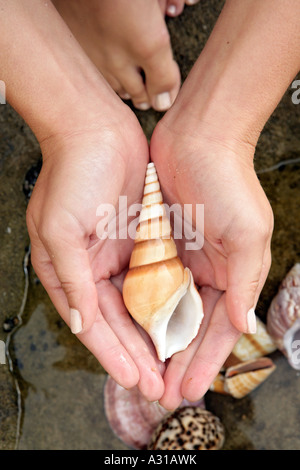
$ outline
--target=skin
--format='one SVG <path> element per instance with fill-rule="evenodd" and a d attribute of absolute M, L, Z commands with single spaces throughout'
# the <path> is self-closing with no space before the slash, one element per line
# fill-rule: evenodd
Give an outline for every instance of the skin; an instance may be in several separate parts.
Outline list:
<path fill-rule="evenodd" d="M 52 5 L 38 0 L 25 4 L 20 1 L 14 0 L 10 2 L 1 2 L 1 63 L 5 65 L 1 77 L 6 83 L 7 99 L 27 122 L 37 137 L 43 156 L 43 166 L 28 207 L 27 224 L 32 246 L 32 265 L 61 316 L 70 326 L 70 308 L 76 308 L 82 316 L 83 329 L 78 337 L 95 356 L 116 381 L 128 388 L 138 384 L 143 394 L 151 401 L 161 397 L 164 388 L 159 366 L 151 348 L 133 324 L 124 306 L 120 292 L 113 282 L 127 266 L 132 246 L 132 240 L 99 240 L 96 234 L 99 218 L 95 213 L 102 202 L 118 206 L 119 195 L 127 195 L 129 204 L 140 202 L 146 165 L 149 159 L 148 143 L 133 112 L 120 100 L 82 50 Z"/>
<path fill-rule="evenodd" d="M 180 15 L 183 11 L 185 7 L 186 6 L 190 6 L 194 5 L 200 1 L 198 0 L 159 0 L 159 3 L 162 10 L 165 14 L 171 17 L 175 17 Z"/>
<path fill-rule="evenodd" d="M 297 18 L 300 8 L 299 2 L 287 1 L 278 2 L 273 10 L 273 2 L 250 0 L 241 2 L 230 0 L 226 4 L 204 49 L 184 84 L 175 103 L 159 123 L 154 132 L 150 148 L 151 157 L 157 168 L 166 203 L 204 203 L 204 244 L 201 251 L 187 251 L 183 249 L 185 240 L 179 245 L 184 263 L 190 267 L 208 305 L 206 309 L 206 320 L 197 338 L 185 352 L 176 354 L 171 359 L 164 374 L 165 392 L 160 402 L 167 407 L 176 408 L 183 397 L 193 401 L 202 396 L 224 362 L 239 336 L 239 332 L 248 332 L 247 313 L 251 308 L 255 307 L 269 271 L 271 260 L 270 246 L 273 227 L 273 214 L 269 203 L 254 171 L 253 160 L 257 141 L 265 123 L 300 68 L 300 35 Z"/>
<path fill-rule="evenodd" d="M 164 11 L 168 9 L 166 1 L 160 3 L 156 0 L 136 0 L 132 3 L 125 0 L 116 0 L 112 2 L 108 0 L 78 0 L 74 2 L 67 0 L 54 0 L 54 4 L 83 48 L 111 86 L 122 98 L 131 99 L 135 107 L 144 111 L 152 107 L 159 111 L 166 111 L 174 101 L 178 93 L 180 85 L 180 74 L 178 66 L 173 58 L 169 35 L 164 18 Z M 140 74 L 142 69 L 144 77 Z"/>
<path fill-rule="evenodd" d="M 149 400 L 159 400 L 167 408 L 176 408 L 183 397 L 193 401 L 204 394 L 241 333 L 248 330 L 247 313 L 256 303 L 270 267 L 270 243 L 273 225 L 272 211 L 253 169 L 253 158 L 256 142 L 266 121 L 299 69 L 300 45 L 297 19 L 300 13 L 298 0 L 278 1 L 276 10 L 272 0 L 232 0 L 227 2 L 210 38 L 174 103 L 155 129 L 150 147 L 151 158 L 155 161 L 166 203 L 205 203 L 205 237 L 203 250 L 195 253 L 184 251 L 184 239 L 178 247 L 184 263 L 190 266 L 201 289 L 206 315 L 198 336 L 186 351 L 175 355 L 164 366 L 158 362 L 148 338 L 132 322 L 126 311 L 118 288 L 132 249 L 132 240 L 100 240 L 97 236 L 97 209 L 101 203 L 112 203 L 117 209 L 119 195 L 127 195 L 129 203 L 140 202 L 146 165 L 149 160 L 149 149 L 144 135 L 134 115 L 113 91 L 79 45 L 51 3 L 37 0 L 25 4 L 21 0 L 1 1 L 1 78 L 7 85 L 7 99 L 27 122 L 39 141 L 43 155 L 43 167 L 28 207 L 27 222 L 32 245 L 33 266 L 62 318 L 70 325 L 70 307 L 81 313 L 83 327 L 78 337 L 117 381 L 126 388 L 136 385 Z"/>

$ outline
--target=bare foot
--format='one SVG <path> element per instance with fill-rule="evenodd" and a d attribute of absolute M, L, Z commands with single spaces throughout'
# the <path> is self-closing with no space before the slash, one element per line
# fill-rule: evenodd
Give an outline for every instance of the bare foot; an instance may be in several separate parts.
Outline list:
<path fill-rule="evenodd" d="M 52 0 L 55 6 L 83 48 L 114 90 L 124 99 L 131 99 L 136 108 L 145 110 L 151 107 L 159 111 L 165 111 L 172 105 L 178 93 L 180 86 L 180 74 L 178 66 L 173 59 L 169 35 L 164 18 L 164 14 L 158 1 L 138 0 L 131 2 L 124 0 L 78 0 L 74 2 L 70 0 Z"/>

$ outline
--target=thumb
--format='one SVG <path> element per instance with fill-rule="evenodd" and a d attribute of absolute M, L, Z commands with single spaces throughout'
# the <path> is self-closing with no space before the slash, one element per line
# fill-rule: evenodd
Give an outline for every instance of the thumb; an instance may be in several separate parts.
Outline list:
<path fill-rule="evenodd" d="M 75 334 L 86 332 L 94 323 L 99 308 L 97 291 L 90 264 L 89 256 L 87 251 L 84 247 L 80 246 L 80 242 L 73 243 L 59 239 L 51 247 L 51 253 L 47 250 L 50 256 L 61 289 L 66 298 L 68 309 L 63 315 L 65 321 L 69 324 L 71 331 Z M 51 296 L 55 305 L 55 291 Z M 62 294 L 57 291 L 57 296 Z"/>
<path fill-rule="evenodd" d="M 229 317 L 233 325 L 241 332 L 252 334 L 256 332 L 256 323 L 255 308 L 260 291 L 263 260 L 264 255 L 261 251 L 245 249 L 241 249 L 230 254 L 228 258 L 228 280 L 226 292 L 226 305 Z"/>

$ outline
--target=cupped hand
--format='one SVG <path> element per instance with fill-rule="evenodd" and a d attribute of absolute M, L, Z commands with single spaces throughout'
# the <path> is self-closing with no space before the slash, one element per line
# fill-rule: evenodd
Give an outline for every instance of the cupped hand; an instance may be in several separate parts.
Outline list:
<path fill-rule="evenodd" d="M 163 382 L 153 352 L 143 339 L 126 311 L 119 288 L 123 271 L 128 264 L 133 242 L 127 235 L 127 220 L 122 208 L 120 213 L 119 196 L 130 206 L 141 201 L 146 166 L 149 158 L 149 153 L 147 141 L 136 119 L 128 107 L 122 104 L 111 111 L 110 116 L 89 123 L 88 115 L 82 129 L 63 135 L 51 137 L 42 142 L 43 166 L 28 206 L 27 221 L 32 247 L 32 265 L 61 316 L 108 372 L 118 383 L 127 388 L 138 384 L 142 393 L 150 400 L 157 400 L 163 394 Z M 113 216 L 108 230 L 108 215 Z"/>
<path fill-rule="evenodd" d="M 182 239 L 177 241 L 178 249 L 184 264 L 191 268 L 195 281 L 199 286 L 204 305 L 204 319 L 197 337 L 185 351 L 174 355 L 171 359 L 164 374 L 165 392 L 159 403 L 168 408 L 175 408 L 184 397 L 192 401 L 199 399 L 206 391 L 228 356 L 242 332 L 255 333 L 255 319 L 254 310 L 269 270 L 271 261 L 270 244 L 273 225 L 272 210 L 253 168 L 253 146 L 240 146 L 239 152 L 233 147 L 200 135 L 200 132 L 189 133 L 185 127 L 168 126 L 168 120 L 163 119 L 155 131 L 150 145 L 151 157 L 156 164 L 165 202 L 170 205 L 177 203 L 186 208 L 192 222 L 190 229 L 196 234 L 194 242 L 201 243 L 195 251 L 186 248 L 192 246 L 187 233 L 183 233 Z M 204 204 L 204 236 L 201 216 L 197 221 L 196 204 Z"/>

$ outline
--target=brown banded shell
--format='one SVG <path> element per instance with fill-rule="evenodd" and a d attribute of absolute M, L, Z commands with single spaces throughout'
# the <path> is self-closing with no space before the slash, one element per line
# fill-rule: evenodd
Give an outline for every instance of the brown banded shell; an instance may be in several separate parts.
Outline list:
<path fill-rule="evenodd" d="M 147 167 L 142 205 L 138 226 L 136 232 L 135 242 L 129 265 L 129 269 L 123 284 L 123 297 L 126 307 L 136 322 L 140 324 L 150 336 L 156 348 L 157 354 L 160 360 L 164 361 L 175 353 L 185 349 L 197 334 L 203 317 L 202 301 L 193 280 L 191 271 L 184 267 L 177 254 L 176 245 L 173 238 L 170 223 L 165 210 L 155 167 L 153 163 L 149 163 Z"/>
<path fill-rule="evenodd" d="M 269 334 L 268 334 L 266 325 L 256 316 L 257 331 L 253 334 L 242 334 L 240 338 L 234 347 L 229 357 L 225 363 L 225 367 L 228 367 L 234 364 L 265 356 L 274 352 L 277 348 L 277 346 Z"/>
<path fill-rule="evenodd" d="M 197 407 L 184 407 L 165 416 L 152 435 L 148 445 L 148 450 L 217 450 L 221 449 L 224 443 L 225 437 L 224 427 L 219 418 L 215 416 L 210 412 Z"/>
<path fill-rule="evenodd" d="M 300 263 L 296 263 L 288 273 L 282 282 L 280 286 L 277 294 L 272 301 L 268 310 L 267 317 L 267 328 L 268 332 L 279 349 L 285 354 L 291 366 L 296 370 L 300 370 L 300 356 L 299 352 L 300 342 Z"/>
<path fill-rule="evenodd" d="M 248 361 L 242 362 L 226 369 L 225 374 L 218 374 L 210 387 L 210 390 L 229 395 L 235 398 L 243 398 L 255 389 L 267 379 L 274 371 L 276 367 L 272 360 L 266 356 Z"/>
<path fill-rule="evenodd" d="M 157 402 L 150 402 L 142 395 L 137 386 L 129 390 L 125 389 L 116 382 L 112 377 L 108 376 L 104 388 L 104 407 L 107 420 L 112 430 L 116 436 L 128 446 L 135 449 L 146 449 L 150 438 L 152 434 L 163 418 L 169 412 Z M 193 404 L 184 399 L 181 406 L 196 406 L 201 408 L 205 408 L 205 403 L 204 398 Z"/>

